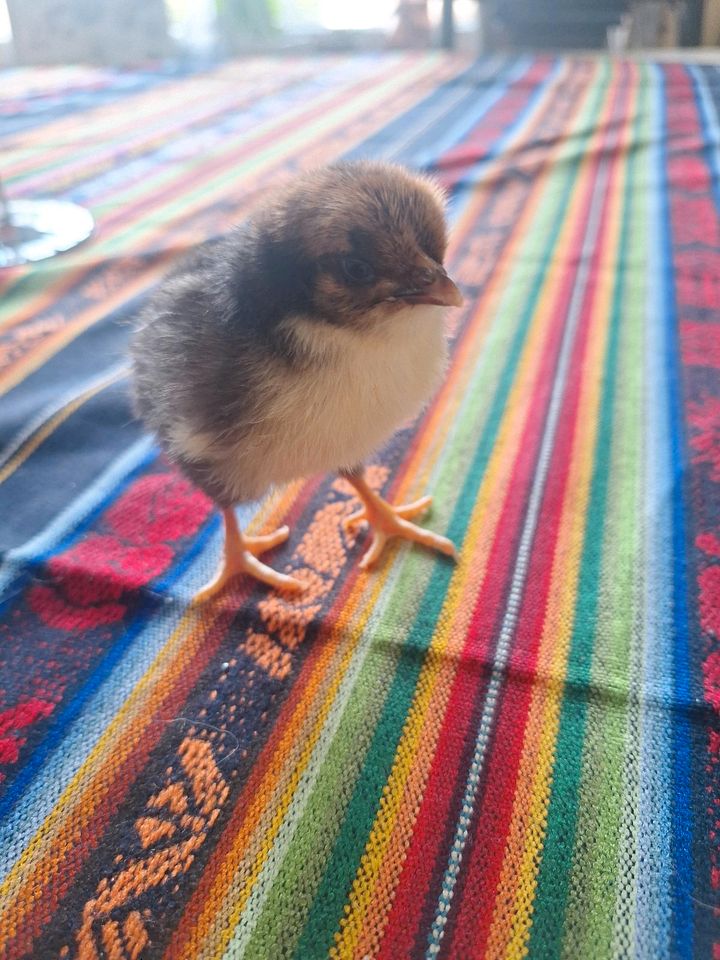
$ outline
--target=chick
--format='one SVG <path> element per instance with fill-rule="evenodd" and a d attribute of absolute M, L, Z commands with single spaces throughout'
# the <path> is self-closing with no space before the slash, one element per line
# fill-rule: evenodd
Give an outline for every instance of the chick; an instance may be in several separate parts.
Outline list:
<path fill-rule="evenodd" d="M 212 246 L 203 249 L 165 280 L 141 316 L 132 340 L 135 403 L 138 412 L 170 457 L 221 508 L 225 527 L 224 557 L 216 577 L 196 597 L 201 601 L 217 593 L 237 574 L 246 573 L 278 589 L 300 590 L 302 583 L 263 564 L 257 556 L 287 539 L 287 526 L 265 536 L 250 537 L 239 529 L 233 506 L 258 499 L 271 488 L 311 474 L 339 471 L 355 489 L 364 508 L 346 520 L 348 529 L 365 519 L 374 535 L 360 566 L 367 567 L 378 558 L 388 537 L 403 537 L 455 557 L 455 547 L 447 539 L 409 522 L 430 504 L 430 496 L 404 506 L 391 506 L 368 487 L 361 465 L 403 421 L 417 413 L 438 385 L 447 359 L 442 317 L 446 307 L 462 305 L 462 296 L 442 266 L 447 243 L 442 194 L 435 185 L 398 167 L 373 163 L 342 163 L 298 176 L 259 205 L 244 224 Z"/>

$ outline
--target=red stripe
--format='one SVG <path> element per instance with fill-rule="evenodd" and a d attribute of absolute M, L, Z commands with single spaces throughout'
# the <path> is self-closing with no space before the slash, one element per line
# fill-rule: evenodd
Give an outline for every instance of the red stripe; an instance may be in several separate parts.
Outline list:
<path fill-rule="evenodd" d="M 163 955 L 170 958 L 188 955 L 196 923 L 215 880 L 245 823 L 252 799 L 256 794 L 305 693 L 307 679 L 312 676 L 321 653 L 327 649 L 327 644 L 334 642 L 334 632 L 338 612 L 344 608 L 362 572 L 355 563 L 349 569 L 333 604 L 323 617 L 321 626 L 310 647 L 306 658 L 273 724 L 270 735 L 253 765 L 249 776 L 241 792 L 235 800 L 231 816 L 226 824 L 194 890 L 191 898 L 186 905 L 179 924 Z"/>
<path fill-rule="evenodd" d="M 544 348 L 545 357 L 534 388 L 534 396 L 523 431 L 529 440 L 520 449 L 512 469 L 514 479 L 509 488 L 488 561 L 486 574 L 478 594 L 475 618 L 460 656 L 464 668 L 455 677 L 439 739 L 443 749 L 437 752 L 431 769 L 410 852 L 404 866 L 380 955 L 389 959 L 410 955 L 423 907 L 433 875 L 435 862 L 448 839 L 438 825 L 450 823 L 450 808 L 457 805 L 456 780 L 470 733 L 470 725 L 481 688 L 486 682 L 485 665 L 491 660 L 493 636 L 497 614 L 505 594 L 519 526 L 522 519 L 537 454 L 539 436 L 549 393 L 547 371 L 554 368 L 563 325 L 555 319 Z M 557 309 L 555 317 L 563 317 L 562 309 Z"/>
<path fill-rule="evenodd" d="M 541 61 L 533 64 L 531 68 L 517 80 L 506 95 L 514 104 L 512 116 L 507 117 L 502 107 L 505 98 L 480 121 L 477 131 L 484 131 L 486 122 L 490 122 L 493 143 L 506 131 L 508 123 L 512 121 L 525 106 L 535 92 L 535 84 L 541 83 L 550 71 L 551 61 Z M 415 426 L 404 458 L 406 462 L 411 459 L 423 436 L 426 422 L 431 418 L 435 404 L 432 404 L 420 418 Z M 445 158 L 450 156 L 453 151 L 448 151 L 437 164 L 439 178 L 447 191 L 451 190 L 463 176 L 464 171 L 459 168 L 451 173 L 446 172 Z M 493 195 L 487 192 L 484 205 L 478 210 L 475 221 L 481 221 L 494 199 Z M 451 342 L 455 352 L 455 347 L 465 335 L 468 328 L 466 324 L 458 330 L 457 335 Z M 456 253 L 454 259 L 461 260 L 464 255 L 461 244 L 456 242 Z M 390 497 L 397 485 L 396 481 L 387 488 Z M 495 122 L 495 114 L 502 115 L 503 119 L 502 125 Z M 540 123 L 540 118 L 536 118 L 536 125 Z M 449 267 L 452 274 L 453 262 Z"/>
<path fill-rule="evenodd" d="M 292 114 L 287 121 L 271 129 L 259 138 L 239 142 L 237 152 L 227 152 L 227 141 L 216 144 L 222 151 L 221 155 L 202 164 L 201 173 L 203 181 L 207 181 L 211 175 L 237 165 L 247 157 L 256 153 L 296 129 L 311 124 L 346 102 L 347 98 L 359 97 L 367 94 L 368 90 L 387 82 L 387 76 L 382 73 L 374 77 L 366 77 L 347 88 L 341 89 L 333 99 L 299 114 Z M 128 209 L 141 211 L 149 204 L 156 206 L 177 196 L 181 190 L 192 189 L 196 171 L 190 171 L 180 182 L 174 181 L 145 198 L 144 202 Z M 113 224 L 127 222 L 129 215 L 127 207 L 120 207 L 115 213 L 102 220 L 101 225 L 104 232 Z M 354 118 L 359 121 L 376 110 L 378 105 L 372 104 Z M 246 206 L 253 198 L 253 194 L 247 192 L 247 185 L 243 182 L 242 189 Z M 330 135 L 327 131 L 317 140 L 311 142 L 316 148 Z M 406 88 L 400 88 L 395 95 L 400 97 Z M 276 161 L 281 164 L 287 159 L 283 156 Z M 229 107 L 225 112 L 230 114 L 236 111 Z M 272 170 L 265 173 L 272 173 L 277 177 L 277 171 Z M 297 152 L 303 154 L 307 146 Z M 93 202 L 97 203 L 99 198 L 93 198 Z M 110 185 L 108 193 L 114 189 Z"/>
<path fill-rule="evenodd" d="M 320 652 L 326 642 L 331 641 L 338 612 L 342 610 L 355 587 L 359 572 L 356 565 L 348 573 L 332 607 L 324 616 L 321 632 L 316 638 L 289 695 L 275 721 L 272 732 L 256 761 L 242 792 L 236 800 L 232 817 L 226 825 L 191 899 L 185 909 L 180 925 L 166 951 L 165 956 L 175 956 L 187 949 L 199 913 L 218 872 L 244 826 L 250 798 L 256 793 L 302 698 L 306 678 L 312 675 Z M 404 464 L 409 461 L 423 431 L 421 427 L 417 427 L 403 459 Z M 385 495 L 390 496 L 404 480 L 404 471 L 398 471 L 386 488 Z M 431 417 L 435 402 L 427 410 L 425 417 Z M 458 338 L 459 343 L 467 334 L 467 327 Z"/>
<path fill-rule="evenodd" d="M 136 117 L 133 123 L 127 124 L 127 103 L 123 104 L 124 110 L 113 115 L 116 124 L 99 132 L 105 145 L 98 152 L 97 143 L 91 144 L 84 138 L 85 153 L 69 177 L 62 164 L 63 155 L 59 150 L 49 162 L 57 161 L 54 166 L 37 169 L 36 164 L 48 158 L 39 158 L 35 152 L 24 158 L 20 157 L 5 173 L 5 183 L 12 184 L 16 193 L 40 192 L 39 188 L 68 190 L 75 185 L 103 175 L 118 164 L 120 154 L 124 164 L 145 156 L 184 133 L 187 137 L 188 129 L 201 130 L 215 123 L 220 123 L 228 113 L 236 114 L 251 107 L 260 97 L 281 97 L 286 89 L 308 81 L 312 76 L 312 70 L 288 77 L 280 76 L 261 90 L 250 87 L 238 97 L 237 87 L 232 91 L 228 81 L 225 93 L 209 92 L 207 85 L 195 90 L 195 95 L 183 100 L 182 109 L 176 100 L 174 117 L 168 122 L 167 111 Z M 66 156 L 72 156 L 73 144 L 69 137 L 62 145 Z M 146 104 L 150 94 L 157 102 L 159 91 L 155 88 L 143 93 Z M 188 114 L 204 106 L 205 110 L 188 119 Z M 125 134 L 124 127 L 135 132 L 129 139 Z M 21 140 L 13 147 L 23 147 Z M 209 109 L 210 97 L 214 105 Z M 143 125 L 138 132 L 138 123 Z"/>
<path fill-rule="evenodd" d="M 57 910 L 60 903 L 71 890 L 71 885 L 88 857 L 101 842 L 105 831 L 126 794 L 145 765 L 151 752 L 167 728 L 162 719 L 177 714 L 213 654 L 217 650 L 234 618 L 233 612 L 226 610 L 214 624 L 196 657 L 188 658 L 186 668 L 167 690 L 166 697 L 158 702 L 153 719 L 138 736 L 124 763 L 113 769 L 113 775 L 107 786 L 107 791 L 96 806 L 94 813 L 81 830 L 77 830 L 70 845 L 57 851 L 57 856 L 62 859 L 62 869 L 46 879 L 31 912 L 26 915 L 15 937 L 5 947 L 4 960 L 17 960 L 32 953 L 34 939 L 40 936 L 43 927 Z"/>
<path fill-rule="evenodd" d="M 175 216 L 160 236 L 156 230 L 138 246 L 127 252 L 127 257 L 138 258 L 150 251 L 156 251 L 161 239 L 163 252 L 170 246 L 169 239 L 200 218 L 207 221 L 211 214 L 216 228 L 209 230 L 209 236 L 217 233 L 217 204 L 231 199 L 227 195 L 215 199 L 209 211 L 197 208 L 189 213 Z M 126 206 L 99 222 L 99 228 L 104 235 L 118 219 L 127 222 L 147 213 L 150 208 L 158 205 L 158 198 L 178 194 L 193 178 L 189 175 L 179 183 L 143 197 L 133 204 Z M 32 303 L 26 306 L 24 313 L 13 319 L 10 326 L 16 326 L 30 317 L 36 319 L 45 312 L 54 309 L 58 298 L 62 296 L 77 295 L 79 287 L 98 266 L 95 261 L 78 267 L 54 287 L 55 299 L 38 312 Z M 305 143 L 294 152 L 279 159 L 276 166 L 257 174 L 252 181 L 253 190 L 278 176 L 278 170 L 291 159 L 297 163 L 299 159 L 323 146 L 337 136 L 337 129 L 327 131 L 309 144 Z M 253 150 L 279 136 L 288 129 L 307 122 L 309 115 L 303 114 L 299 119 L 295 114 L 288 123 L 253 144 Z M 244 182 L 242 200 L 238 197 L 230 212 L 233 218 L 241 217 L 253 195 L 248 193 L 248 184 Z M 246 151 L 232 157 L 216 161 L 202 167 L 201 174 L 204 180 L 208 173 L 236 162 Z M 372 80 L 357 83 L 344 92 L 346 96 L 352 96 L 354 91 L 361 93 L 385 80 L 384 74 L 380 74 Z M 355 122 L 373 114 L 379 108 L 377 104 L 355 117 Z M 412 90 L 406 85 L 396 91 L 395 97 L 407 96 Z M 329 105 L 309 113 L 310 120 Z M 98 203 L 105 194 L 101 194 L 93 198 L 93 203 Z M 3 293 L 9 297 L 13 292 L 9 285 Z M 16 278 L 21 281 L 25 273 L 21 269 Z M 113 192 L 109 186 L 108 195 Z M 40 296 L 47 295 L 47 289 Z"/>
<path fill-rule="evenodd" d="M 210 881 L 214 875 L 213 863 L 233 841 L 236 834 L 243 826 L 246 805 L 242 798 L 252 795 L 252 791 L 262 777 L 293 714 L 304 688 L 302 680 L 313 668 L 322 644 L 316 642 L 309 654 L 276 721 L 271 734 L 235 807 L 238 817 L 224 830 L 219 844 L 204 875 Z M 146 727 L 133 752 L 124 765 L 116 771 L 116 777 L 102 805 L 87 824 L 84 835 L 94 838 L 93 845 L 101 838 L 117 808 L 144 765 L 164 728 L 152 723 Z M 63 891 L 57 891 L 53 883 L 48 884 L 43 898 L 36 904 L 23 929 L 23 941 L 30 943 L 25 938 L 37 936 L 52 911 L 56 910 L 63 892 L 79 872 L 90 851 L 86 843 L 76 845 L 64 867 L 63 878 Z M 216 624 L 211 635 L 202 647 L 202 655 L 197 656 L 178 680 L 162 707 L 163 715 L 177 711 L 186 700 L 195 684 L 225 636 L 230 624 L 223 616 Z M 359 576 L 359 571 L 356 567 L 350 571 L 330 611 L 326 614 L 323 633 L 330 634 L 338 611 L 342 609 Z M 319 481 L 306 486 L 294 506 L 289 521 L 300 514 L 318 488 Z M 185 917 L 190 914 L 189 905 Z"/>

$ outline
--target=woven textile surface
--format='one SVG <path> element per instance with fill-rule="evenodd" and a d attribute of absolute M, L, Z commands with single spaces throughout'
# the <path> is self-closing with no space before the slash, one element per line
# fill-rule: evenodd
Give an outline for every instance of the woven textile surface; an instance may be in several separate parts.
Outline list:
<path fill-rule="evenodd" d="M 350 958 L 718 958 L 720 943 L 720 76 L 715 67 L 542 58 L 465 61 L 433 53 L 253 60 L 190 75 L 69 70 L 8 73 L 0 90 L 0 170 L 11 197 L 61 196 L 89 206 L 98 222 L 92 240 L 63 257 L 0 275 L 0 957 L 84 960 Z M 310 478 L 238 512 L 253 532 L 287 521 L 291 539 L 269 559 L 309 584 L 297 600 L 244 581 L 201 610 L 188 601 L 215 568 L 222 537 L 217 512 L 160 455 L 129 409 L 126 355 L 129 323 L 162 273 L 181 253 L 221 232 L 288 172 L 342 157 L 382 157 L 435 173 L 449 190 L 452 237 L 447 264 L 467 300 L 449 328 L 453 354 L 446 379 L 429 407 L 369 464 L 369 479 L 393 501 L 435 494 L 427 524 L 460 545 L 458 564 L 405 544 L 392 546 L 371 574 L 358 568 L 367 532 L 344 533 L 341 520 L 358 506 L 349 487 L 334 476 Z"/>

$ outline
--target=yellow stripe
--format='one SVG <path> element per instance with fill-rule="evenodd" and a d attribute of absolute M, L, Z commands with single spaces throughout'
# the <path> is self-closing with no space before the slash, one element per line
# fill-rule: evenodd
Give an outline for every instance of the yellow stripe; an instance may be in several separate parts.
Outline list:
<path fill-rule="evenodd" d="M 237 848 L 228 853 L 214 885 L 203 897 L 203 904 L 194 924 L 206 950 L 213 950 L 212 956 L 221 956 L 232 934 L 232 930 L 249 895 L 259 871 L 254 869 L 250 879 L 244 874 L 238 879 L 237 872 L 242 859 Z M 368 598 L 364 595 L 362 579 L 343 608 L 343 620 L 349 620 L 358 604 L 362 603 L 364 609 L 372 609 L 393 567 L 389 562 L 374 575 L 372 596 Z M 332 636 L 327 642 L 346 643 L 350 634 L 354 645 L 363 628 L 368 615 L 363 615 L 361 621 L 344 625 L 343 621 L 335 625 Z M 269 835 L 264 822 L 257 821 L 255 832 L 255 845 L 262 843 L 265 848 L 270 847 L 277 830 L 276 826 Z M 397 495 L 399 499 L 404 500 L 409 489 L 417 486 L 418 476 L 412 468 L 407 469 L 404 482 L 398 486 Z M 213 948 L 200 936 L 200 930 L 211 921 L 214 929 L 221 928 L 220 941 L 213 941 Z M 276 817 L 276 804 L 274 798 L 261 787 L 258 794 L 266 811 L 266 816 Z M 442 453 L 442 445 L 427 444 L 427 448 L 432 454 L 425 460 L 425 472 L 429 472 Z M 448 416 L 440 414 L 431 421 L 433 429 L 444 439 L 446 435 L 443 426 Z M 216 906 L 222 897 L 224 904 L 231 903 L 234 912 L 228 916 Z M 458 393 L 454 389 L 437 400 L 440 407 L 442 400 L 449 402 L 456 399 Z M 467 361 L 467 372 L 475 368 L 475 355 Z M 240 884 L 239 892 L 233 884 L 227 885 L 227 878 Z M 484 198 L 480 197 L 475 201 L 478 206 L 484 203 Z M 282 817 L 287 812 L 287 805 L 282 805 Z M 482 344 L 478 341 L 475 353 L 479 352 Z M 473 319 L 473 325 L 479 324 L 479 320 Z M 245 850 L 245 839 L 241 845 Z M 291 775 L 296 778 L 297 770 Z M 468 225 L 473 221 L 468 217 Z"/>
<path fill-rule="evenodd" d="M 205 897 L 205 905 L 202 911 L 208 916 L 214 916 L 215 924 L 226 930 L 227 919 L 224 913 L 219 917 L 217 913 L 217 908 L 211 912 L 207 907 L 207 903 L 210 901 L 217 904 L 219 897 L 223 897 L 227 901 L 228 899 L 232 901 L 233 896 L 237 896 L 238 892 L 232 886 L 224 891 L 221 888 L 223 884 L 219 880 L 210 893 L 209 891 Z M 461 382 L 461 378 L 454 375 L 449 382 L 452 388 L 444 399 L 448 402 L 456 402 L 458 395 L 458 383 Z M 409 484 L 417 485 L 417 476 L 410 466 L 405 483 L 398 492 L 400 499 L 404 499 L 403 493 Z M 237 860 L 230 861 L 229 859 L 224 862 L 222 873 L 226 876 L 235 877 L 237 868 Z M 441 424 L 447 421 L 447 411 L 443 411 L 439 414 L 435 426 L 441 432 Z M 475 366 L 475 357 L 473 356 L 465 361 L 468 374 L 474 370 Z M 442 451 L 439 445 L 433 448 L 432 445 L 429 445 L 435 456 L 428 458 L 434 462 L 435 458 L 439 457 Z M 516 436 L 520 436 L 520 431 L 510 428 L 510 433 Z M 473 326 L 479 325 L 481 319 L 473 318 Z M 531 357 L 536 351 L 534 347 L 530 347 L 528 352 Z M 479 205 L 484 202 L 484 198 L 481 197 L 475 202 Z M 206 949 L 210 949 L 208 943 L 203 940 Z M 498 280 L 496 275 L 495 282 L 495 287 L 498 287 Z M 481 344 L 478 341 L 476 353 L 478 352 Z M 467 217 L 468 223 L 472 222 L 472 217 Z M 198 931 L 202 921 L 198 920 Z M 218 956 L 222 954 L 222 949 L 218 952 Z M 262 831 L 259 831 L 259 835 L 262 836 Z M 443 439 L 445 439 L 444 433 L 442 433 Z M 511 262 L 508 257 L 507 263 Z M 249 893 L 249 891 L 244 891 L 244 893 Z M 225 944 L 229 941 L 226 939 Z M 518 233 L 522 233 L 521 229 Z M 455 236 L 457 239 L 457 232 Z"/>
<path fill-rule="evenodd" d="M 225 905 L 231 900 L 231 910 L 227 913 L 219 934 L 213 943 L 213 957 L 221 957 L 229 943 L 245 906 L 284 820 L 293 798 L 300 778 L 310 759 L 349 663 L 355 653 L 358 642 L 380 596 L 390 571 L 372 583 L 372 588 L 364 599 L 360 617 L 344 633 L 346 640 L 343 657 L 338 666 L 330 688 L 317 713 L 313 710 L 309 715 L 319 717 L 312 726 L 307 745 L 303 750 L 294 769 L 286 780 L 286 785 L 279 798 L 268 798 L 258 791 L 258 806 L 266 810 L 256 825 L 249 845 L 237 863 L 239 868 L 240 864 L 250 860 L 249 870 L 231 872 L 231 884 L 225 889 L 224 877 L 220 875 L 207 899 L 207 907 L 196 923 L 197 931 L 210 920 L 217 920 L 217 896 L 222 896 Z M 334 637 L 325 642 L 333 643 Z"/>
<path fill-rule="evenodd" d="M 268 64 L 260 60 L 241 65 L 234 64 L 208 76 L 182 80 L 160 86 L 154 86 L 129 100 L 124 97 L 112 104 L 106 104 L 83 113 L 83 125 L 79 130 L 77 113 L 23 133 L 4 142 L 4 152 L 9 161 L 4 166 L 4 183 L 23 186 L 27 179 L 51 174 L 43 168 L 48 161 L 48 145 L 54 146 L 52 159 L 59 159 L 64 151 L 74 160 L 79 159 L 79 151 L 84 151 L 83 161 L 74 172 L 73 182 L 78 182 L 113 164 L 112 156 L 98 168 L 97 160 L 98 144 L 104 149 L 116 145 L 124 150 L 123 157 L 127 158 L 128 139 L 139 133 L 144 149 L 166 142 L 169 134 L 167 126 L 176 122 L 170 115 L 175 110 L 181 119 L 202 104 L 203 112 L 194 122 L 212 116 L 226 100 L 228 110 L 234 102 L 236 109 L 263 91 L 252 90 L 262 80 L 268 78 Z M 299 63 L 285 81 L 305 72 Z M 54 172 L 54 176 L 65 181 L 66 171 L 60 166 Z M 129 157 L 141 148 L 138 143 L 131 146 Z M 148 127 L 149 123 L 164 125 L 159 133 L 155 125 Z"/>
<path fill-rule="evenodd" d="M 43 861 L 42 849 L 47 849 L 47 844 L 56 845 L 58 840 L 70 827 L 74 830 L 77 825 L 77 795 L 83 787 L 79 772 L 68 786 L 52 813 L 40 827 L 0 888 L 0 903 L 7 902 L 12 891 L 14 903 L 15 921 L 19 920 L 19 904 L 30 906 L 35 898 L 28 895 L 28 890 L 34 886 L 34 866 Z M 168 640 L 154 663 L 136 689 L 144 689 L 150 683 L 154 692 L 170 689 L 171 680 L 161 669 L 163 663 L 170 671 L 192 655 L 197 646 L 186 616 Z M 111 753 L 115 745 L 106 733 L 81 768 L 92 780 L 92 797 L 94 806 L 103 792 L 97 786 L 97 780 L 101 772 L 96 769 Z M 155 702 L 150 703 L 142 719 L 130 711 L 130 707 L 137 699 L 134 692 L 110 726 L 114 738 L 123 737 L 119 730 L 138 729 L 144 727 L 156 710 Z M 363 599 L 363 585 L 359 585 L 356 603 Z M 293 499 L 300 485 L 296 483 L 290 492 L 289 499 Z M 186 648 L 179 649 L 178 645 L 186 632 Z M 68 810 L 64 823 L 60 816 L 67 806 Z M 374 588 L 379 592 L 383 585 L 377 581 Z M 118 754 L 116 750 L 112 765 L 117 765 Z M 94 766 L 96 770 L 94 777 L 90 774 Z M 0 916 L 5 912 L 0 907 Z"/>
<path fill-rule="evenodd" d="M 271 117 L 255 126 L 240 143 L 231 141 L 206 154 L 191 179 L 185 167 L 179 168 L 169 180 L 163 181 L 163 191 L 179 195 L 188 190 L 188 181 L 192 179 L 191 191 L 195 198 L 190 206 L 161 198 L 149 206 L 146 192 L 134 197 L 131 203 L 142 208 L 139 215 L 132 220 L 134 207 L 123 206 L 122 216 L 118 216 L 118 204 L 123 205 L 125 194 L 115 192 L 112 197 L 111 215 L 106 218 L 98 215 L 97 236 L 92 245 L 67 254 L 62 261 L 62 270 L 56 264 L 49 268 L 59 274 L 58 283 L 38 296 L 31 293 L 22 308 L 16 305 L 0 323 L 2 329 L 17 326 L 33 315 L 37 302 L 51 306 L 56 292 L 63 292 L 68 283 L 68 271 L 87 265 L 87 251 L 91 248 L 95 260 L 101 262 L 104 256 L 137 256 L 140 251 L 137 244 L 141 224 L 147 224 L 144 239 L 149 241 L 163 234 L 170 223 L 187 219 L 188 214 L 209 206 L 208 197 L 199 190 L 204 164 L 211 161 L 221 167 L 206 175 L 208 183 L 238 197 L 238 209 L 245 209 L 251 196 L 252 183 L 244 183 L 241 202 L 237 178 L 254 172 L 266 162 L 269 167 L 262 174 L 267 176 L 272 168 L 270 161 L 287 161 L 292 155 L 283 153 L 312 135 L 316 141 L 334 122 L 347 147 L 347 132 L 342 122 L 365 104 L 380 98 L 375 116 L 359 122 L 369 129 L 376 129 L 397 105 L 392 96 L 406 97 L 414 102 L 418 95 L 412 84 L 427 79 L 437 81 L 437 63 L 429 62 L 391 80 L 379 81 L 373 75 L 367 82 L 374 81 L 367 91 L 351 99 L 340 96 L 336 90 L 301 108 L 291 118 L 286 114 Z M 240 146 L 244 151 L 256 140 L 267 139 L 278 128 L 289 127 L 284 133 L 277 131 L 270 144 L 248 156 L 238 166 L 236 155 Z M 335 105 L 304 126 L 305 112 L 316 113 L 326 100 Z M 311 154 L 319 148 L 312 139 L 297 155 Z M 159 215 L 175 204 L 177 212 L 165 220 Z M 125 234 L 130 238 L 125 245 L 118 245 L 118 236 Z M 233 183 L 222 185 L 232 167 Z M 332 156 L 333 144 L 319 144 Z M 116 221 L 116 229 L 109 233 L 109 221 Z M 131 194 L 136 184 L 127 189 Z M 361 131 L 358 138 L 368 135 Z"/>

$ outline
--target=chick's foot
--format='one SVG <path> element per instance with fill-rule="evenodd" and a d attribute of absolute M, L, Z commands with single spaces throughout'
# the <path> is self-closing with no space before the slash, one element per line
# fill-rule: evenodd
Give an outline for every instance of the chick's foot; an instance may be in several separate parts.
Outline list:
<path fill-rule="evenodd" d="M 366 569 L 378 560 L 388 540 L 397 537 L 413 541 L 457 560 L 457 552 L 453 543 L 447 538 L 418 526 L 408 521 L 426 510 L 433 500 L 429 495 L 405 505 L 391 505 L 372 490 L 360 473 L 345 473 L 344 476 L 356 490 L 363 505 L 361 509 L 346 518 L 344 524 L 346 531 L 366 520 L 372 530 L 372 538 L 370 546 L 360 562 L 360 567 Z"/>
<path fill-rule="evenodd" d="M 225 540 L 223 560 L 216 575 L 194 598 L 195 605 L 204 602 L 220 593 L 234 578 L 241 574 L 245 574 L 278 590 L 297 592 L 304 588 L 299 580 L 275 570 L 259 560 L 258 555 L 283 543 L 289 535 L 288 527 L 284 526 L 270 534 L 257 536 L 244 535 L 239 528 L 233 509 L 223 510 L 225 530 Z"/>

